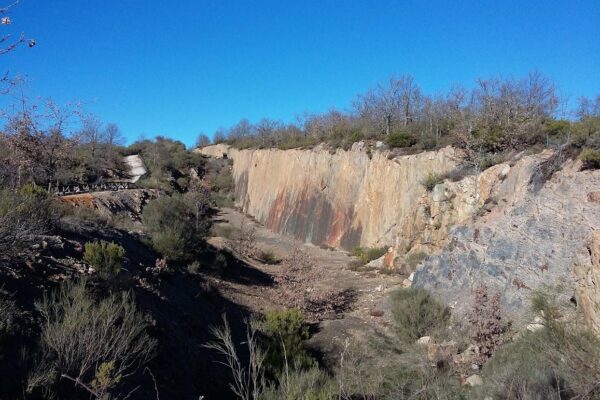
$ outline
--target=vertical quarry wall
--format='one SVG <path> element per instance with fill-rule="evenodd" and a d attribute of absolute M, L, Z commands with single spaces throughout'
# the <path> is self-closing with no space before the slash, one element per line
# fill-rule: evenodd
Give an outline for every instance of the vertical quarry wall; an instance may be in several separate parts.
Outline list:
<path fill-rule="evenodd" d="M 600 171 L 580 171 L 581 164 L 549 150 L 536 154 L 515 154 L 510 161 L 496 165 L 476 175 L 440 182 L 428 193 L 420 183 L 429 173 L 444 174 L 455 169 L 460 163 L 460 154 L 452 148 L 393 158 L 389 152 L 369 152 L 359 142 L 349 151 L 330 152 L 322 148 L 307 150 L 237 150 L 219 145 L 201 149 L 204 154 L 221 157 L 225 154 L 234 159 L 233 168 L 238 206 L 271 229 L 311 242 L 350 249 L 354 246 L 393 245 L 390 253 L 403 269 L 402 257 L 406 251 L 425 251 L 428 255 L 415 272 L 412 285 L 430 290 L 460 313 L 469 309 L 473 289 L 483 283 L 492 291 L 501 293 L 504 307 L 515 316 L 527 317 L 531 295 L 536 289 L 552 290 L 566 302 L 577 303 L 590 326 L 600 331 Z"/>
<path fill-rule="evenodd" d="M 236 185 L 236 202 L 240 208 L 272 230 L 314 243 L 350 249 L 357 245 L 368 246 L 395 244 L 399 240 L 409 243 L 419 236 L 424 227 L 421 199 L 427 193 L 420 183 L 429 173 L 442 174 L 454 170 L 459 160 L 457 151 L 449 147 L 442 150 L 391 158 L 388 152 L 368 151 L 358 143 L 349 151 L 339 150 L 332 152 L 320 147 L 310 150 L 279 150 L 275 149 L 239 150 L 220 145 L 206 147 L 201 150 L 204 154 L 220 157 L 224 154 L 233 159 L 233 174 Z"/>

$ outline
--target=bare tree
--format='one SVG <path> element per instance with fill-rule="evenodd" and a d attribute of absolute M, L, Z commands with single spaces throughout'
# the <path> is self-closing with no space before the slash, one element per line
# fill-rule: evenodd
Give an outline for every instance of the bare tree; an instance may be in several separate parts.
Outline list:
<path fill-rule="evenodd" d="M 355 107 L 359 114 L 363 117 L 371 120 L 378 125 L 385 134 L 390 134 L 393 129 L 400 124 L 405 127 L 414 122 L 419 106 L 421 99 L 421 92 L 413 77 L 409 75 L 405 75 L 398 77 L 391 77 L 386 85 L 378 85 L 370 90 L 364 95 L 360 96 L 355 103 Z"/>
<path fill-rule="evenodd" d="M 263 118 L 256 124 L 255 129 L 256 135 L 260 142 L 261 146 L 265 146 L 269 140 L 273 138 L 274 133 L 280 128 L 280 124 L 278 122 L 271 120 L 267 118 Z"/>
<path fill-rule="evenodd" d="M 227 135 L 228 139 L 238 139 L 245 138 L 251 136 L 254 132 L 254 127 L 246 118 L 242 119 L 235 125 L 230 129 Z"/>
<path fill-rule="evenodd" d="M 576 116 L 581 120 L 591 117 L 600 117 L 600 94 L 594 99 L 590 99 L 586 97 L 580 97 L 578 100 L 578 104 L 576 112 Z"/>
<path fill-rule="evenodd" d="M 68 121 L 75 113 L 74 109 L 69 105 L 65 107 L 61 107 L 51 100 L 47 101 L 41 113 L 35 104 L 29 104 L 26 99 L 22 99 L 22 110 L 10 116 L 5 127 L 6 140 L 12 154 L 8 161 L 16 166 L 17 172 L 16 185 L 20 186 L 24 180 L 44 184 L 55 181 L 60 169 L 69 166 L 74 158 L 73 149 L 77 141 L 66 136 L 64 132 L 64 128 Z"/>
<path fill-rule="evenodd" d="M 116 123 L 108 123 L 104 130 L 103 138 L 106 142 L 109 147 L 118 146 L 125 144 L 125 138 L 122 133 L 120 129 Z"/>
<path fill-rule="evenodd" d="M 102 143 L 106 142 L 105 132 L 102 131 L 101 127 L 102 125 L 99 119 L 95 116 L 91 114 L 83 115 L 82 114 L 81 119 L 82 127 L 79 133 L 80 138 L 82 143 L 89 146 L 91 157 L 94 158 L 98 150 Z"/>
<path fill-rule="evenodd" d="M 205 133 L 201 132 L 198 136 L 196 142 L 196 147 L 198 148 L 208 146 L 210 143 L 210 139 Z"/>
<path fill-rule="evenodd" d="M 213 143 L 217 144 L 225 142 L 227 138 L 227 133 L 224 128 L 218 128 L 215 132 L 213 136 Z"/>
<path fill-rule="evenodd" d="M 36 42 L 34 39 L 26 39 L 25 35 L 22 31 L 15 39 L 11 33 L 0 33 L 0 56 L 8 53 L 14 50 L 22 44 L 27 42 L 29 47 L 35 46 Z M 0 6 L 0 27 L 4 28 L 11 25 L 12 21 L 10 17 L 10 10 L 18 4 L 21 0 L 17 0 L 5 6 Z M 3 76 L 0 77 L 0 94 L 6 94 L 14 83 L 13 79 L 11 79 L 8 72 L 5 72 Z"/>

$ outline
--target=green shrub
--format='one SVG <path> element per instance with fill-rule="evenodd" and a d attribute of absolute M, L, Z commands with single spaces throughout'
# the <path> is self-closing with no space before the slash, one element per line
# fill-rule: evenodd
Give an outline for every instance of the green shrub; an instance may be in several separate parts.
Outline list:
<path fill-rule="evenodd" d="M 405 132 L 395 132 L 389 134 L 386 138 L 386 144 L 393 148 L 401 148 L 408 147 L 412 146 L 417 143 L 417 140 L 411 135 Z"/>
<path fill-rule="evenodd" d="M 396 326 L 396 330 L 399 337 L 404 342 L 411 343 L 423 336 L 433 334 L 438 332 L 445 328 L 449 320 L 450 314 L 449 309 L 433 298 L 426 290 L 419 288 L 408 288 L 397 290 L 391 293 L 392 315 Z"/>
<path fill-rule="evenodd" d="M 233 227 L 226 225 L 218 224 L 220 225 L 214 225 L 211 227 L 210 234 L 208 234 L 212 237 L 220 237 L 228 239 L 231 239 L 233 236 Z"/>
<path fill-rule="evenodd" d="M 89 242 L 85 243 L 84 248 L 84 254 L 83 259 L 97 270 L 102 278 L 107 279 L 111 278 L 117 275 L 123 266 L 123 263 L 125 255 L 125 249 L 121 246 L 117 244 L 108 242 L 101 240 L 103 241 Z"/>
<path fill-rule="evenodd" d="M 271 311 L 266 313 L 262 330 L 265 337 L 265 341 L 266 357 L 265 362 L 268 371 L 276 376 L 285 370 L 286 362 L 288 367 L 292 369 L 300 369 L 310 367 L 314 362 L 305 349 L 303 342 L 309 338 L 309 332 L 303 316 L 299 309 L 293 308 L 280 311 Z"/>
<path fill-rule="evenodd" d="M 267 251 L 261 250 L 257 256 L 258 260 L 265 264 L 271 265 L 278 264 L 281 260 L 277 258 L 273 252 L 271 251 Z"/>
<path fill-rule="evenodd" d="M 221 252 L 219 252 L 216 256 L 215 258 L 214 267 L 217 271 L 221 272 L 225 271 L 228 267 L 229 263 L 227 255 Z"/>
<path fill-rule="evenodd" d="M 187 266 L 187 270 L 190 274 L 197 275 L 201 270 L 201 264 L 199 261 L 195 260 Z"/>
<path fill-rule="evenodd" d="M 481 171 L 485 170 L 493 166 L 501 163 L 505 161 L 505 156 L 501 154 L 489 154 L 485 156 L 484 156 L 479 163 L 479 167 Z"/>
<path fill-rule="evenodd" d="M 544 127 L 545 132 L 550 136 L 560 136 L 566 134 L 570 131 L 571 127 L 571 123 L 566 120 L 550 120 L 545 122 Z"/>
<path fill-rule="evenodd" d="M 496 399 L 536 399 L 559 398 L 577 398 L 594 399 L 599 397 L 598 376 L 600 376 L 600 341 L 593 333 L 559 324 L 554 324 L 534 332 L 527 332 L 515 341 L 500 348 L 483 368 L 482 372 L 484 384 L 480 391 Z"/>
<path fill-rule="evenodd" d="M 584 148 L 580 154 L 579 158 L 582 162 L 582 170 L 595 169 L 600 169 L 600 152 L 594 149 L 588 148 Z"/>
<path fill-rule="evenodd" d="M 405 260 L 408 267 L 411 272 L 415 270 L 417 265 L 418 265 L 427 257 L 427 253 L 421 252 L 413 252 L 406 256 Z"/>
<path fill-rule="evenodd" d="M 370 262 L 381 257 L 387 253 L 389 247 L 372 247 L 371 248 L 355 247 L 353 251 L 353 255 L 357 257 L 362 265 L 368 264 Z"/>
<path fill-rule="evenodd" d="M 211 180 L 211 187 L 214 191 L 221 192 L 231 192 L 234 188 L 235 185 L 233 177 L 230 170 L 228 168 L 224 168 L 219 171 L 219 173 L 213 176 Z"/>
<path fill-rule="evenodd" d="M 187 259 L 191 256 L 187 253 L 191 250 L 191 239 L 188 232 L 183 229 L 174 227 L 163 228 L 163 231 L 152 232 L 152 245 L 155 250 L 168 259 L 180 261 Z"/>
<path fill-rule="evenodd" d="M 433 191 L 434 187 L 438 184 L 442 182 L 443 182 L 443 177 L 439 175 L 432 172 L 429 172 L 420 182 L 423 187 L 429 192 Z"/>
<path fill-rule="evenodd" d="M 148 203 L 143 210 L 142 219 L 144 225 L 151 235 L 154 249 L 169 259 L 176 261 L 183 261 L 190 260 L 199 249 L 199 245 L 210 230 L 210 219 L 206 211 L 210 208 L 205 205 L 206 198 L 198 197 L 193 199 L 189 196 L 174 195 L 161 197 Z"/>

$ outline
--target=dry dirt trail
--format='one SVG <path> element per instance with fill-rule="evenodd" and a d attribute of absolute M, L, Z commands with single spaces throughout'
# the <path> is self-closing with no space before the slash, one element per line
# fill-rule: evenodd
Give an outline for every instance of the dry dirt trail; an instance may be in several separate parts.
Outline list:
<path fill-rule="evenodd" d="M 310 346 L 322 352 L 327 360 L 334 361 L 346 339 L 353 341 L 362 341 L 372 334 L 388 334 L 391 320 L 387 300 L 390 291 L 400 287 L 403 276 L 383 274 L 376 271 L 352 271 L 349 267 L 350 262 L 357 259 L 342 250 L 320 248 L 273 232 L 236 210 L 225 208 L 219 211 L 215 224 L 222 227 L 238 228 L 244 223 L 246 227 L 256 229 L 256 247 L 260 250 L 273 252 L 277 258 L 282 259 L 290 255 L 294 248 L 300 247 L 311 257 L 322 272 L 322 279 L 314 284 L 338 290 L 352 289 L 357 296 L 345 312 L 319 322 L 315 333 L 309 342 Z M 263 312 L 274 309 L 282 308 L 273 295 L 275 291 L 279 290 L 275 284 L 253 283 L 246 280 L 236 282 L 224 281 L 215 282 L 224 296 L 254 312 Z M 255 260 L 246 260 L 252 269 L 262 276 L 274 277 L 280 265 L 267 265 Z M 227 240 L 220 237 L 214 237 L 209 240 L 212 245 L 221 248 L 226 246 Z"/>

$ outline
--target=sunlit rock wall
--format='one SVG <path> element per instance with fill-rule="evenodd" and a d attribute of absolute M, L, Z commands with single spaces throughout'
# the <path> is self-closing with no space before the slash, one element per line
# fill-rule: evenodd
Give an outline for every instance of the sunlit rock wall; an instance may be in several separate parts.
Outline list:
<path fill-rule="evenodd" d="M 236 203 L 244 211 L 271 229 L 313 243 L 349 249 L 358 246 L 392 245 L 400 241 L 413 242 L 424 228 L 420 198 L 427 194 L 420 182 L 430 173 L 442 174 L 454 170 L 459 160 L 457 151 L 449 147 L 436 151 L 391 158 L 388 152 L 368 151 L 358 143 L 350 151 L 338 150 L 333 152 L 320 147 L 309 150 L 279 150 L 275 149 L 237 150 L 223 145 L 209 146 L 201 149 L 203 154 L 220 157 L 225 154 L 234 160 L 233 173 L 236 186 Z"/>

